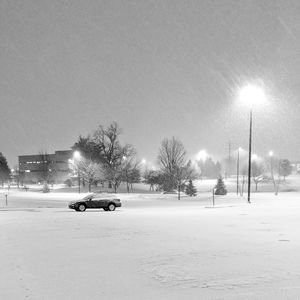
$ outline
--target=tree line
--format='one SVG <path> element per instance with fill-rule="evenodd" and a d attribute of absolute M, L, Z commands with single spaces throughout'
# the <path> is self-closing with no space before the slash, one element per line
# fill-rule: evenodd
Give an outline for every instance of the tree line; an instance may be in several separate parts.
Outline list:
<path fill-rule="evenodd" d="M 177 190 L 179 199 L 182 191 L 187 181 L 196 178 L 196 173 L 191 161 L 187 159 L 187 154 L 182 142 L 173 137 L 170 139 L 164 139 L 161 144 L 158 156 L 158 161 L 160 168 L 158 172 L 146 171 L 143 175 L 141 171 L 141 161 L 137 158 L 137 153 L 133 146 L 129 144 L 121 144 L 120 137 L 122 130 L 116 122 L 112 122 L 107 128 L 101 125 L 92 133 L 85 137 L 79 136 L 78 141 L 73 145 L 72 150 L 80 152 L 80 158 L 74 158 L 72 165 L 73 170 L 88 186 L 90 191 L 93 184 L 102 184 L 105 182 L 116 192 L 122 182 L 126 184 L 128 193 L 133 184 L 141 181 L 144 175 L 144 182 L 150 184 L 150 190 L 154 185 L 165 191 Z"/>
<path fill-rule="evenodd" d="M 195 190 L 192 184 L 192 180 L 206 178 L 216 178 L 221 177 L 222 171 L 222 165 L 219 161 L 214 162 L 210 156 L 204 160 L 192 161 L 188 158 L 186 150 L 182 142 L 178 139 L 174 137 L 163 139 L 160 145 L 157 157 L 158 169 L 152 170 L 147 169 L 142 173 L 141 162 L 138 157 L 135 148 L 130 144 L 122 144 L 120 140 L 122 130 L 117 122 L 113 122 L 106 127 L 100 124 L 96 130 L 84 137 L 80 135 L 71 150 L 80 152 L 80 158 L 74 158 L 71 163 L 71 169 L 80 179 L 82 183 L 88 186 L 90 192 L 92 185 L 102 185 L 106 184 L 115 191 L 116 193 L 121 183 L 125 183 L 128 193 L 132 188 L 133 184 L 138 183 L 142 181 L 149 186 L 152 191 L 177 192 L 179 200 L 182 191 L 188 190 L 191 194 L 195 194 Z M 290 175 L 292 170 L 291 164 L 289 160 L 272 157 L 270 160 L 252 160 L 252 169 L 251 176 L 257 191 L 258 185 L 262 182 L 271 181 L 274 186 L 275 193 L 278 193 L 279 185 L 285 181 L 286 176 Z M 0 180 L 2 184 L 10 179 L 10 171 L 5 156 L 0 152 Z M 242 196 L 247 179 L 247 173 L 248 167 L 246 161 L 241 160 L 239 173 L 240 173 L 239 191 Z M 48 176 L 49 166 L 46 164 L 43 179 L 45 182 L 51 177 Z M 39 155 L 47 157 L 46 152 Z M 53 175 L 56 170 L 50 170 Z M 43 162 L 47 162 L 47 159 L 42 159 Z"/>

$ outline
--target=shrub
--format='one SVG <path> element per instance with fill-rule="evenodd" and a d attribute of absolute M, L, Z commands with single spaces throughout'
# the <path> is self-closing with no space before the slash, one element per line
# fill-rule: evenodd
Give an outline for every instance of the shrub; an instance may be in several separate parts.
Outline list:
<path fill-rule="evenodd" d="M 216 191 L 215 189 L 215 195 L 225 195 L 227 194 L 227 190 L 223 180 L 222 177 L 219 177 L 217 183 L 215 187 Z"/>
<path fill-rule="evenodd" d="M 197 194 L 197 190 L 195 186 L 193 184 L 191 179 L 190 179 L 188 184 L 185 189 L 185 193 L 190 196 L 196 196 Z"/>

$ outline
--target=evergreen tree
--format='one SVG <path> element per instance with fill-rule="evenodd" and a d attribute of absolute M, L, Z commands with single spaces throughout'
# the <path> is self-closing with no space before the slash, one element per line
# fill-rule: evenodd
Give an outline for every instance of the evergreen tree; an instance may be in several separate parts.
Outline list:
<path fill-rule="evenodd" d="M 284 177 L 284 182 L 285 180 L 285 178 L 291 174 L 292 172 L 292 167 L 290 161 L 287 159 L 283 159 L 280 163 L 279 171 L 280 175 Z"/>
<path fill-rule="evenodd" d="M 217 185 L 215 187 L 216 191 L 215 189 L 215 195 L 225 195 L 227 194 L 227 190 L 223 180 L 222 177 L 219 177 L 217 183 Z"/>
<path fill-rule="evenodd" d="M 197 194 L 197 190 L 195 186 L 193 184 L 191 179 L 190 178 L 188 185 L 186 186 L 185 193 L 190 196 L 196 196 Z"/>
<path fill-rule="evenodd" d="M 3 187 L 4 183 L 4 182 L 9 180 L 10 176 L 10 169 L 7 162 L 6 158 L 0 151 L 0 180 Z"/>

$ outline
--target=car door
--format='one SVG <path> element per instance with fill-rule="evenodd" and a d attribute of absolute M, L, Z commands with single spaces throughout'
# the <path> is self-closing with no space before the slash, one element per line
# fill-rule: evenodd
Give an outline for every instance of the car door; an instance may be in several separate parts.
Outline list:
<path fill-rule="evenodd" d="M 89 208 L 93 208 L 93 196 L 91 196 L 84 202 L 86 203 L 86 207 Z"/>
<path fill-rule="evenodd" d="M 94 197 L 92 202 L 93 208 L 102 208 L 101 201 L 102 201 L 100 197 L 98 196 L 99 197 Z"/>
<path fill-rule="evenodd" d="M 107 207 L 107 200 L 100 197 L 97 197 L 97 208 L 103 208 Z"/>

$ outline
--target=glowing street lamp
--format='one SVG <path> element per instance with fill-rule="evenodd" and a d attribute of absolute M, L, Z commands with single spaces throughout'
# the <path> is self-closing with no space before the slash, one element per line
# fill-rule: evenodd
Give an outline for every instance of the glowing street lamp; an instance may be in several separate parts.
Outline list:
<path fill-rule="evenodd" d="M 75 161 L 79 162 L 81 158 L 81 156 L 80 152 L 76 150 L 77 151 L 74 151 L 73 156 L 73 160 L 75 163 Z M 77 164 L 77 168 L 78 174 L 77 172 L 78 178 L 78 192 L 80 195 L 80 172 L 79 167 Z"/>
<path fill-rule="evenodd" d="M 252 142 L 252 130 L 253 108 L 262 104 L 265 102 L 266 98 L 264 90 L 260 87 L 255 85 L 249 84 L 248 84 L 239 90 L 239 98 L 243 103 L 244 104 L 250 108 L 250 120 L 249 141 L 249 149 L 248 170 L 248 198 L 247 196 L 248 203 L 251 203 L 250 199 L 251 187 L 251 174 Z"/>
<path fill-rule="evenodd" d="M 205 162 L 208 156 L 207 152 L 206 150 L 202 150 L 198 152 L 197 157 L 197 161 L 200 161 Z"/>
<path fill-rule="evenodd" d="M 74 150 L 73 157 L 73 158 L 78 160 L 82 157 L 81 156 L 80 152 L 76 150 L 75 152 Z"/>

